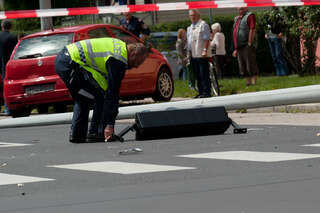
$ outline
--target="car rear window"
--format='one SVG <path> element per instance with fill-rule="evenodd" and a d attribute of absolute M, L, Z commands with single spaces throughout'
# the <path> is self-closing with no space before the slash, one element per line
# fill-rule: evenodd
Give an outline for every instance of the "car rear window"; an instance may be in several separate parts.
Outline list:
<path fill-rule="evenodd" d="M 139 42 L 139 41 L 128 33 L 122 30 L 122 29 L 110 27 L 109 29 L 110 29 L 115 36 L 117 38 L 127 43 L 134 43 Z"/>
<path fill-rule="evenodd" d="M 69 33 L 65 34 L 59 34 L 36 37 L 31 38 L 22 40 L 17 48 L 17 50 L 14 56 L 15 60 L 19 59 L 34 58 L 45 56 L 49 56 L 56 55 L 61 50 L 68 44 L 72 43 L 73 33 Z"/>

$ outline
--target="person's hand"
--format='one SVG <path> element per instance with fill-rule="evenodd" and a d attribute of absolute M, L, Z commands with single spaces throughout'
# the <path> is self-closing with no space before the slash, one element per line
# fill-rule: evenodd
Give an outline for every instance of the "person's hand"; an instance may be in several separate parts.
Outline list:
<path fill-rule="evenodd" d="M 207 49 L 203 49 L 202 53 L 202 57 L 206 57 L 207 55 Z"/>
<path fill-rule="evenodd" d="M 237 50 L 234 50 L 232 54 L 233 57 L 236 57 L 237 55 Z"/>
<path fill-rule="evenodd" d="M 114 127 L 112 127 L 108 125 L 107 125 L 105 129 L 104 130 L 104 135 L 106 140 L 110 139 L 111 137 L 114 133 Z"/>

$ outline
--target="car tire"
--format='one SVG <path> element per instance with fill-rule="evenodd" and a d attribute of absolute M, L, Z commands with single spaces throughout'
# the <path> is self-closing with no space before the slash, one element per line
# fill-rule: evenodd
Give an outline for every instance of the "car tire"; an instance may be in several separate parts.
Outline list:
<path fill-rule="evenodd" d="M 168 69 L 169 68 L 161 68 L 158 74 L 158 76 L 156 82 L 156 88 L 155 92 L 152 97 L 153 100 L 156 101 L 168 101 L 172 98 L 174 90 L 174 84 L 173 79 Z"/>
<path fill-rule="evenodd" d="M 14 110 L 10 110 L 10 115 L 14 118 L 21 117 L 25 117 L 30 116 L 31 112 L 31 109 L 27 108 L 23 108 L 23 109 Z"/>
<path fill-rule="evenodd" d="M 41 105 L 37 107 L 37 110 L 39 114 L 44 114 L 48 113 L 49 110 L 47 105 Z"/>

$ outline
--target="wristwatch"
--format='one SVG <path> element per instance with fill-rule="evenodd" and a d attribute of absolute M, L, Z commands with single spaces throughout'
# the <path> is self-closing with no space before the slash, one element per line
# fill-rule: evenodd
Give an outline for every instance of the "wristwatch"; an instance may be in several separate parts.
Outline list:
<path fill-rule="evenodd" d="M 207 51 L 207 48 L 204 48 L 203 51 Z"/>

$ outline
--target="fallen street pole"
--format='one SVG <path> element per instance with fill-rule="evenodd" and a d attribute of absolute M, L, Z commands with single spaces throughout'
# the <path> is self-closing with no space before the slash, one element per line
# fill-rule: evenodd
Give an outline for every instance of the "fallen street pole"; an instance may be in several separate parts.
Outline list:
<path fill-rule="evenodd" d="M 242 109 L 248 109 L 266 107 L 297 104 L 310 103 L 320 103 L 320 85 L 313 85 L 311 86 L 297 87 L 291 88 L 257 92 L 238 94 L 232 95 L 190 100 L 142 105 L 122 107 L 119 108 L 119 114 L 117 119 L 134 119 L 136 112 L 151 111 L 160 111 L 178 109 L 186 109 L 206 107 L 211 107 L 224 106 L 227 111 Z M 43 115 L 37 115 L 29 117 L 13 118 L 4 119 L 0 120 L 0 129 L 22 127 L 40 126 L 64 124 L 70 124 L 72 119 L 72 112 L 66 113 Z M 92 111 L 89 115 L 91 120 Z"/>

